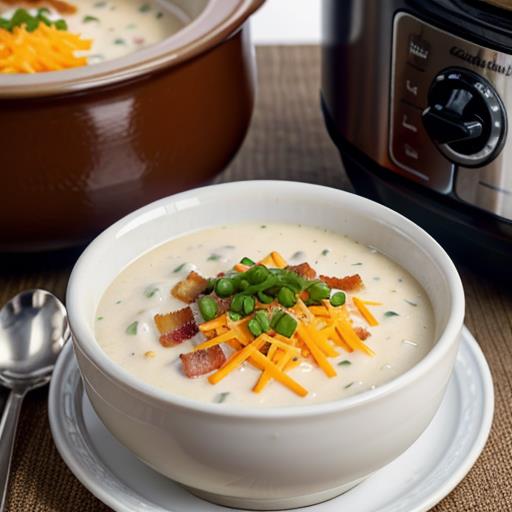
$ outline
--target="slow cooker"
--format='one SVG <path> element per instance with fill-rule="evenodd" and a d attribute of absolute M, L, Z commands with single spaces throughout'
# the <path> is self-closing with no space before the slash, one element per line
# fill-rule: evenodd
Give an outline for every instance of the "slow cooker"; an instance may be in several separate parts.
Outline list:
<path fill-rule="evenodd" d="M 322 88 L 321 93 L 323 111 L 329 132 L 339 149 L 347 173 L 356 191 L 398 210 L 427 229 L 456 255 L 461 255 L 465 261 L 512 275 L 508 266 L 512 253 L 512 137 L 509 126 L 512 121 L 512 1 L 442 0 L 423 1 L 417 0 L 323 0 Z"/>

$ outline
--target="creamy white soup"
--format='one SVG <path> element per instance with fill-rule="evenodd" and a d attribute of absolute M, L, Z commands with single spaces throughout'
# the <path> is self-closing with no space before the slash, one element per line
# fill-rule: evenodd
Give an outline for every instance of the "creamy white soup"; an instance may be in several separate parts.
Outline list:
<path fill-rule="evenodd" d="M 191 20 L 169 1 L 163 0 L 74 0 L 67 3 L 77 10 L 73 13 L 59 12 L 53 3 L 42 1 L 35 4 L 31 2 L 0 0 L 0 18 L 11 19 L 17 8 L 24 8 L 34 17 L 41 8 L 47 9 L 46 16 L 50 21 L 65 20 L 68 31 L 92 42 L 91 49 L 77 52 L 77 55 L 86 56 L 89 65 L 120 57 L 165 39 L 175 33 Z"/>
<path fill-rule="evenodd" d="M 294 406 L 333 401 L 374 388 L 402 374 L 418 363 L 430 350 L 434 342 L 434 319 L 431 305 L 423 289 L 409 273 L 376 250 L 329 231 L 300 225 L 268 224 L 242 224 L 217 227 L 193 233 L 168 242 L 141 256 L 124 269 L 105 292 L 97 308 L 95 330 L 98 343 L 111 359 L 141 381 L 174 394 L 205 402 L 254 407 Z M 170 294 L 180 280 L 185 283 L 192 270 L 204 278 L 228 279 L 249 291 L 257 286 L 232 278 L 257 266 L 242 258 L 265 263 L 267 275 L 289 277 L 265 256 L 275 250 L 293 271 L 294 266 L 307 262 L 317 273 L 313 279 L 300 278 L 304 290 L 291 295 L 293 306 L 284 307 L 279 301 L 290 300 L 290 289 L 279 295 L 280 284 L 248 301 L 250 309 L 224 312 L 218 308 L 216 318 L 225 318 L 229 326 L 210 331 L 202 331 L 172 346 L 164 346 L 159 342 L 163 339 L 154 317 L 190 307 L 198 326 L 207 325 L 196 302 L 190 305 Z M 243 325 L 246 339 L 217 344 L 227 359 L 212 370 L 193 378 L 187 377 L 181 355 L 192 353 L 198 347 L 230 331 L 232 325 Z M 270 322 L 286 313 L 297 326 L 295 332 L 277 333 L 278 323 L 271 327 L 253 322 L 254 332 L 246 327 L 259 309 Z M 287 363 L 281 361 L 281 372 L 292 380 L 296 387 L 290 387 L 266 373 L 266 384 L 257 393 L 253 389 L 267 369 L 268 360 L 279 369 L 279 355 L 288 354 Z M 356 275 L 362 280 L 362 286 L 348 287 L 342 293 L 331 281 L 328 297 L 317 295 L 325 292 L 324 276 L 346 277 Z M 245 358 L 238 366 L 234 360 L 250 344 L 261 338 L 266 340 L 257 355 L 260 360 Z M 234 307 L 233 298 L 237 293 L 244 296 L 240 288 L 218 303 Z M 307 343 L 298 335 L 309 331 Z M 338 322 L 351 332 L 337 330 Z M 211 296 L 208 288 L 198 298 Z M 215 283 L 214 296 L 220 285 Z M 242 259 L 248 266 L 240 266 Z"/>

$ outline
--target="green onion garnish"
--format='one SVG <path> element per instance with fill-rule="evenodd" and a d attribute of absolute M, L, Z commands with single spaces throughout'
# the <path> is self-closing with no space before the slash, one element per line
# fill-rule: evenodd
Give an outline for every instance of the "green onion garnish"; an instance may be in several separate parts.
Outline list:
<path fill-rule="evenodd" d="M 283 312 L 283 315 L 280 317 L 275 326 L 274 329 L 277 333 L 289 338 L 293 335 L 297 327 L 297 321 L 293 317 L 288 314 Z"/>
<path fill-rule="evenodd" d="M 218 308 L 217 302 L 211 297 L 207 296 L 202 296 L 197 302 L 199 310 L 204 320 L 207 321 L 211 320 L 217 316 Z"/>
<path fill-rule="evenodd" d="M 138 326 L 138 321 L 133 321 L 126 329 L 126 334 L 131 335 L 135 335 L 137 334 Z"/>
<path fill-rule="evenodd" d="M 152 298 L 159 290 L 159 288 L 152 286 L 150 286 L 146 288 L 144 292 L 144 296 L 147 298 Z"/>
<path fill-rule="evenodd" d="M 223 392 L 215 396 L 214 401 L 216 403 L 223 403 L 229 395 L 231 393 L 227 392 Z"/>

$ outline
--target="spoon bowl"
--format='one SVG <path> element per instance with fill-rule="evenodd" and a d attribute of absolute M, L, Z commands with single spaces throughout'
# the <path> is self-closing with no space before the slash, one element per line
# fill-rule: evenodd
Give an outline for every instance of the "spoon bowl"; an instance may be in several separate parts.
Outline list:
<path fill-rule="evenodd" d="M 25 291 L 17 295 L 3 307 L 0 313 L 0 384 L 10 388 L 24 386 L 30 383 L 30 388 L 46 384 L 49 380 L 57 357 L 70 334 L 64 306 L 53 294 L 45 290 L 38 289 Z"/>

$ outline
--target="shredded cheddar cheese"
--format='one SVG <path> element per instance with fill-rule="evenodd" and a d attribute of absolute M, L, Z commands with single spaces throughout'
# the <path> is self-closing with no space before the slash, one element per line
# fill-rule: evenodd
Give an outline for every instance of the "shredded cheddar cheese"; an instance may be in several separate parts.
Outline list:
<path fill-rule="evenodd" d="M 378 325 L 378 322 L 366 306 L 364 301 L 356 297 L 353 297 L 353 302 L 361 314 L 363 316 L 370 326 L 374 326 Z"/>
<path fill-rule="evenodd" d="M 92 41 L 83 39 L 78 35 L 41 23 L 34 31 L 28 32 L 24 26 L 14 28 L 12 32 L 0 28 L 0 73 L 32 73 L 62 70 L 87 65 L 87 57 L 76 56 L 76 52 L 88 50 L 92 47 Z"/>

